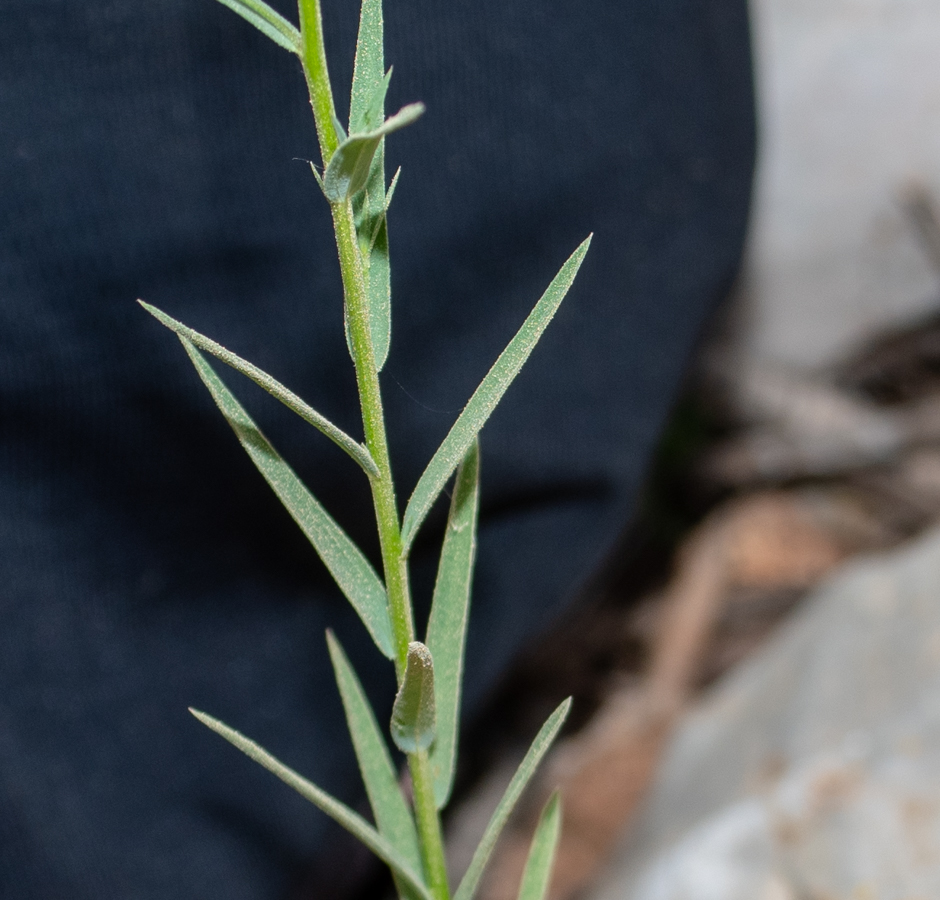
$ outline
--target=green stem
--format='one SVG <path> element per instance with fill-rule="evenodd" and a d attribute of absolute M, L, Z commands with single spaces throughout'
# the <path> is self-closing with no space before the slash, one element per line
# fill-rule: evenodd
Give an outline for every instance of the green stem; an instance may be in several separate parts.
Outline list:
<path fill-rule="evenodd" d="M 382 398 L 372 339 L 369 305 L 351 202 L 347 200 L 331 206 L 344 290 L 345 309 L 352 348 L 366 445 L 379 471 L 370 479 L 378 529 L 396 653 L 396 673 L 400 684 L 406 667 L 408 644 L 415 638 L 409 583 L 407 557 L 402 545 L 399 518 L 386 436 Z M 303 45 L 302 60 L 311 100 L 324 168 L 340 143 L 334 124 L 335 110 L 324 48 L 319 0 L 298 0 Z M 423 751 L 409 756 L 422 858 L 431 893 L 435 900 L 450 900 L 439 814 L 434 799 L 433 783 L 427 752 Z"/>
<path fill-rule="evenodd" d="M 450 900 L 450 896 L 440 820 L 434 797 L 433 780 L 427 750 L 407 755 L 412 781 L 414 801 L 423 861 L 430 891 L 435 900 Z"/>
<path fill-rule="evenodd" d="M 366 444 L 379 471 L 371 481 L 396 653 L 396 671 L 400 682 L 405 669 L 408 643 L 415 637 L 406 559 L 401 543 L 400 524 L 388 451 L 381 394 L 372 340 L 368 300 L 351 203 L 345 201 L 331 205 L 344 290 L 345 309 L 356 373 Z M 335 110 L 325 53 L 319 0 L 299 0 L 299 14 L 303 46 L 302 59 L 325 168 L 339 143 L 334 123 Z"/>
<path fill-rule="evenodd" d="M 334 124 L 335 108 L 329 77 L 322 31 L 322 20 L 319 0 L 299 0 L 298 7 L 302 41 L 302 64 L 308 87 L 324 169 L 338 146 L 339 140 Z"/>
<path fill-rule="evenodd" d="M 415 637 L 406 558 L 402 546 L 399 519 L 388 451 L 380 386 L 372 342 L 370 317 L 360 252 L 358 247 L 351 202 L 331 204 L 345 294 L 346 313 L 354 358 L 366 444 L 379 472 L 371 481 L 396 653 L 396 670 L 400 681 L 406 665 L 408 645 Z"/>

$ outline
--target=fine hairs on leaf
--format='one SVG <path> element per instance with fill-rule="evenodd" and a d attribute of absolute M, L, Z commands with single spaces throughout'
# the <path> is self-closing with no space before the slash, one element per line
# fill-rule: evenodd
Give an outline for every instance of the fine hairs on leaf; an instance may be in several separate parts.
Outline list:
<path fill-rule="evenodd" d="M 389 866 L 400 900 L 451 900 L 440 817 L 453 789 L 457 756 L 463 668 L 480 505 L 480 431 L 533 350 L 571 287 L 589 246 L 589 236 L 568 259 L 468 401 L 421 476 L 401 518 L 390 460 L 379 375 L 389 353 L 391 337 L 391 282 L 387 215 L 400 171 L 385 185 L 385 139 L 424 114 L 423 103 L 411 103 L 386 120 L 384 107 L 392 69 L 385 70 L 382 0 L 362 0 L 350 100 L 349 132 L 338 119 L 327 67 L 320 0 L 298 0 L 299 29 L 261 0 L 220 0 L 270 39 L 299 57 L 309 92 L 321 154 L 320 169 L 310 162 L 333 221 L 343 293 L 342 308 L 359 396 L 364 442 L 357 442 L 266 372 L 142 300 L 145 309 L 179 338 L 197 372 L 245 451 L 305 535 L 358 615 L 379 651 L 394 663 L 397 692 L 387 727 L 377 718 L 354 669 L 335 636 L 327 631 L 326 641 L 353 748 L 374 818 L 374 825 L 275 758 L 262 747 L 211 716 L 192 710 L 194 716 L 337 821 Z M 202 353 L 210 355 L 256 383 L 341 448 L 365 471 L 373 497 L 381 565 L 378 571 L 272 446 Z M 558 707 L 539 732 L 498 805 L 452 900 L 472 900 L 496 843 L 516 803 L 561 729 L 570 708 L 570 698 Z M 424 644 L 419 641 L 411 597 L 409 552 L 420 526 L 456 470 Z M 542 812 L 520 887 L 519 900 L 546 900 L 560 827 L 562 806 L 556 793 Z M 394 761 L 393 745 L 404 754 L 411 787 L 405 791 Z"/>
<path fill-rule="evenodd" d="M 475 440 L 457 472 L 434 591 L 427 633 L 427 644 L 435 663 L 435 693 L 437 712 L 437 737 L 431 749 L 430 759 L 434 781 L 435 802 L 440 810 L 445 806 L 451 793 L 456 766 L 457 740 L 464 652 L 469 614 L 471 581 L 476 548 L 476 533 L 479 504 L 479 443 Z"/>
<path fill-rule="evenodd" d="M 268 374 L 220 345 L 143 301 L 139 300 L 140 305 L 168 328 L 200 349 L 211 354 L 224 363 L 249 378 L 310 424 L 327 436 L 350 455 L 369 476 L 377 474 L 377 469 L 366 447 L 351 438 Z"/>
<path fill-rule="evenodd" d="M 384 213 L 387 209 L 384 156 L 384 137 L 376 147 L 363 189 L 353 197 L 353 211 L 368 296 L 369 315 L 373 348 L 377 370 L 381 371 L 389 353 L 391 337 L 391 290 L 388 231 Z M 370 133 L 384 124 L 384 103 L 392 72 L 384 72 L 384 26 L 381 0 L 362 0 L 350 100 L 349 133 L 354 134 Z M 351 336 L 347 329 L 347 344 L 353 357 Z"/>
<path fill-rule="evenodd" d="M 423 643 L 415 641 L 409 644 L 406 668 L 393 707 L 391 723 L 391 734 L 396 745 L 402 752 L 411 754 L 427 750 L 434 740 L 436 729 L 436 712 L 434 688 L 434 668 L 431 653 Z"/>
<path fill-rule="evenodd" d="M 297 28 L 261 0 L 218 0 L 224 5 L 241 16 L 253 25 L 260 31 L 280 46 L 296 54 L 301 53 L 301 35 Z"/>
<path fill-rule="evenodd" d="M 349 729 L 360 770 L 378 830 L 401 855 L 414 871 L 421 871 L 420 848 L 413 818 L 398 784 L 397 774 L 377 721 L 356 674 L 337 639 L 328 630 L 327 642 Z"/>
<path fill-rule="evenodd" d="M 371 565 L 359 549 L 323 508 L 274 449 L 198 350 L 186 337 L 179 337 L 214 400 L 256 466 L 313 545 L 321 559 L 368 629 L 377 647 L 390 659 L 393 655 L 392 635 L 385 589 Z"/>
<path fill-rule="evenodd" d="M 285 765 L 255 742 L 218 720 L 200 711 L 190 708 L 192 715 L 284 782 L 347 830 L 390 867 L 395 874 L 422 900 L 433 900 L 425 884 L 402 854 L 368 822 L 348 807 Z"/>
<path fill-rule="evenodd" d="M 496 842 L 519 798 L 532 777 L 537 767 L 557 736 L 570 710 L 571 702 L 569 697 L 554 712 L 542 727 L 517 770 L 492 816 L 455 895 L 453 900 L 469 900 L 473 897 Z"/>
<path fill-rule="evenodd" d="M 340 144 L 327 166 L 323 179 L 325 196 L 333 203 L 339 203 L 349 199 L 365 186 L 376 150 L 384 137 L 416 121 L 426 111 L 423 103 L 413 103 L 404 107 L 380 126 L 368 132 L 350 135 Z"/>
<path fill-rule="evenodd" d="M 407 505 L 402 528 L 402 543 L 407 551 L 431 507 L 472 443 L 535 347 L 571 286 L 590 245 L 590 235 L 575 251 L 562 267 L 523 324 L 481 382 L 421 476 Z"/>

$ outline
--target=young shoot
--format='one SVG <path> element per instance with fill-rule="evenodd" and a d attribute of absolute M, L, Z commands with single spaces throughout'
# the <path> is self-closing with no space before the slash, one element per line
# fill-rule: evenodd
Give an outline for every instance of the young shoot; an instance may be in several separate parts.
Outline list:
<path fill-rule="evenodd" d="M 396 131 L 419 121 L 425 106 L 413 102 L 386 119 L 384 103 L 391 73 L 384 68 L 382 0 L 362 0 L 348 123 L 344 127 L 337 118 L 326 58 L 319 0 L 298 0 L 298 27 L 259 0 L 219 0 L 286 51 L 297 56 L 309 90 L 320 151 L 322 176 L 311 166 L 332 217 L 342 279 L 347 342 L 356 378 L 362 414 L 363 440 L 346 434 L 286 387 L 254 365 L 152 306 L 142 306 L 178 337 L 204 384 L 249 456 L 308 539 L 361 620 L 381 654 L 394 662 L 398 688 L 390 723 L 384 728 L 375 716 L 359 680 L 335 635 L 327 633 L 326 640 L 355 753 L 372 811 L 372 824 L 237 731 L 203 712 L 191 711 L 199 720 L 255 760 L 352 833 L 390 868 L 398 895 L 405 900 L 471 900 L 501 832 L 518 799 L 564 723 L 571 701 L 562 702 L 541 729 L 498 805 L 462 880 L 454 887 L 448 876 L 439 815 L 450 797 L 456 768 L 463 665 L 479 509 L 480 432 L 555 314 L 575 278 L 590 243 L 589 236 L 564 264 L 469 400 L 426 467 L 401 515 L 387 445 L 380 376 L 391 342 L 391 295 L 387 214 L 397 178 L 386 184 L 383 143 Z M 216 371 L 209 357 L 248 377 L 354 458 L 370 484 L 381 551 L 380 573 L 274 449 Z M 409 581 L 409 550 L 431 507 L 453 478 L 451 501 L 428 623 L 420 630 L 414 618 Z M 543 900 L 547 893 L 561 819 L 561 804 L 556 794 L 542 813 L 519 891 L 519 900 Z M 406 756 L 412 788 L 410 799 L 401 792 L 388 738 Z"/>

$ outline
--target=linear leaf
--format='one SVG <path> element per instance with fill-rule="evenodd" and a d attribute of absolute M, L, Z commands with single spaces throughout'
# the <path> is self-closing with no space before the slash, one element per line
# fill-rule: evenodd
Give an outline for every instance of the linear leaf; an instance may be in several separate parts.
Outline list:
<path fill-rule="evenodd" d="M 416 872 L 422 871 L 420 852 L 415 824 L 398 784 L 396 771 L 373 711 L 357 676 L 337 639 L 327 630 L 327 642 L 349 729 L 359 766 L 379 832 L 395 847 Z"/>
<path fill-rule="evenodd" d="M 374 569 L 359 549 L 325 510 L 271 445 L 199 351 L 186 337 L 179 336 L 198 373 L 251 459 L 310 541 L 338 585 L 359 615 L 380 651 L 391 659 L 394 655 L 386 592 Z"/>
<path fill-rule="evenodd" d="M 399 179 L 401 172 L 401 166 L 399 166 L 392 179 L 385 196 L 382 212 L 383 218 L 387 213 L 393 198 Z"/>
<path fill-rule="evenodd" d="M 428 748 L 434 740 L 436 727 L 436 716 L 434 686 L 434 669 L 432 657 L 427 647 L 422 642 L 409 642 L 405 672 L 393 706 L 391 725 L 391 733 L 396 746 L 405 753 L 414 753 Z"/>
<path fill-rule="evenodd" d="M 418 481 L 406 508 L 402 530 L 403 549 L 407 552 L 421 524 L 452 473 L 465 456 L 471 444 L 526 361 L 554 315 L 572 284 L 591 242 L 590 235 L 567 260 L 515 335 L 478 386 Z"/>
<path fill-rule="evenodd" d="M 371 167 L 373 157 L 382 139 L 387 135 L 413 122 L 422 115 L 426 107 L 421 103 L 413 103 L 404 107 L 380 126 L 369 132 L 351 135 L 342 142 L 329 161 L 324 176 L 324 187 L 327 198 L 332 202 L 341 202 L 349 198 L 365 186 Z"/>
<path fill-rule="evenodd" d="M 237 13 L 280 46 L 296 54 L 300 54 L 302 45 L 300 31 L 287 20 L 261 0 L 218 0 L 225 6 Z"/>
<path fill-rule="evenodd" d="M 377 369 L 381 371 L 387 359 L 390 347 L 391 329 L 391 288 L 389 250 L 387 222 L 383 213 L 375 237 L 368 250 L 367 287 L 370 315 L 370 321 L 374 352 Z"/>
<path fill-rule="evenodd" d="M 313 162 L 310 162 L 309 164 L 314 177 L 321 191 L 325 192 L 325 190 L 323 182 L 322 177 Z"/>
<path fill-rule="evenodd" d="M 384 220 L 383 207 L 385 193 L 384 140 L 380 140 L 374 152 L 362 194 L 355 196 L 354 207 L 363 259 L 363 267 L 368 279 L 368 296 L 373 347 L 377 369 L 381 371 L 388 356 L 391 334 L 391 306 L 387 227 Z M 359 29 L 351 93 L 349 127 L 350 134 L 363 134 L 380 127 L 384 121 L 384 103 L 392 71 L 384 72 L 384 45 L 382 0 L 362 0 Z"/>
<path fill-rule="evenodd" d="M 559 791 L 555 790 L 542 812 L 535 832 L 521 882 L 518 900 L 544 900 L 548 893 L 561 827 L 561 803 Z"/>
<path fill-rule="evenodd" d="M 455 895 L 453 900 L 471 900 L 496 842 L 522 792 L 562 726 L 572 704 L 569 697 L 556 709 L 543 726 L 517 770 L 501 800 L 494 812 Z"/>
<path fill-rule="evenodd" d="M 377 370 L 381 371 L 387 359 L 391 337 L 391 289 L 387 213 L 401 169 L 397 170 L 386 194 L 384 186 L 384 139 L 376 151 L 366 188 L 353 198 L 357 232 L 366 280 L 370 315 L 370 324 Z M 352 356 L 350 336 L 347 331 L 347 341 Z"/>
<path fill-rule="evenodd" d="M 386 864 L 401 880 L 423 900 L 432 900 L 428 889 L 410 864 L 392 844 L 364 819 L 348 807 L 282 763 L 256 743 L 213 717 L 191 708 L 191 713 L 204 724 L 227 740 L 253 760 L 274 774 L 352 834 Z"/>
<path fill-rule="evenodd" d="M 452 789 L 456 760 L 461 688 L 466 632 L 470 602 L 470 589 L 476 546 L 476 535 L 479 500 L 479 443 L 474 441 L 464 461 L 459 468 L 454 488 L 435 586 L 427 633 L 427 644 L 435 661 L 435 692 L 437 711 L 437 737 L 430 751 L 430 761 L 434 782 L 435 801 L 439 810 L 446 805 Z"/>
<path fill-rule="evenodd" d="M 360 119 L 360 126 L 351 130 L 351 133 L 362 133 L 378 127 L 384 122 L 385 101 L 392 76 L 393 69 L 390 67 L 383 77 L 379 79 Z"/>
<path fill-rule="evenodd" d="M 227 365 L 249 378 L 310 424 L 319 430 L 345 451 L 371 476 L 379 474 L 377 468 L 367 448 L 357 442 L 268 374 L 217 343 L 192 329 L 151 305 L 139 300 L 140 305 L 163 324 L 178 335 L 186 338 L 198 348 L 211 354 Z"/>
<path fill-rule="evenodd" d="M 381 91 L 383 86 L 387 89 L 387 78 L 384 65 L 384 45 L 382 0 L 362 0 L 351 93 L 349 127 L 350 134 L 365 132 L 381 125 L 384 106 L 379 111 L 378 121 L 370 116 L 375 114 L 375 100 L 377 91 Z M 384 90 L 381 97 L 384 101 Z"/>

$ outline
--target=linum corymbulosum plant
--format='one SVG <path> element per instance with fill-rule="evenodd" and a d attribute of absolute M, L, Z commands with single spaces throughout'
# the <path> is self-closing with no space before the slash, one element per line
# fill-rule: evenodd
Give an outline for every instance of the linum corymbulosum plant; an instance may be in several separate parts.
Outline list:
<path fill-rule="evenodd" d="M 454 781 L 463 659 L 478 517 L 479 432 L 536 344 L 569 289 L 588 248 L 588 237 L 566 262 L 467 403 L 425 469 L 400 518 L 387 445 L 379 374 L 388 353 L 390 338 L 390 278 L 386 216 L 397 179 L 385 186 L 384 137 L 415 121 L 425 109 L 416 102 L 385 119 L 384 104 L 390 73 L 384 70 L 382 0 L 362 0 L 347 129 L 336 118 L 325 53 L 319 0 L 299 0 L 299 29 L 260 0 L 220 0 L 285 50 L 298 56 L 309 90 L 322 160 L 322 173 L 310 165 L 332 214 L 342 279 L 347 342 L 354 366 L 361 407 L 364 442 L 347 435 L 265 372 L 150 305 L 143 306 L 179 337 L 196 370 L 249 456 L 308 538 L 381 652 L 394 663 L 398 689 L 388 730 L 395 745 L 407 757 L 412 797 L 402 793 L 386 737 L 340 644 L 330 632 L 326 639 L 354 748 L 374 817 L 374 825 L 279 761 L 253 741 L 203 712 L 191 711 L 201 721 L 281 779 L 356 836 L 390 868 L 399 896 L 408 900 L 449 900 L 451 894 L 439 821 Z M 208 355 L 251 379 L 345 451 L 358 465 L 371 485 L 382 558 L 381 576 L 270 444 L 207 360 Z M 408 553 L 425 517 L 456 471 L 425 641 L 418 642 L 409 589 Z M 471 900 L 492 850 L 516 802 L 561 727 L 571 702 L 563 702 L 541 729 L 497 807 L 453 898 Z M 560 802 L 556 793 L 541 814 L 519 892 L 520 900 L 541 900 L 547 892 L 560 825 Z"/>

